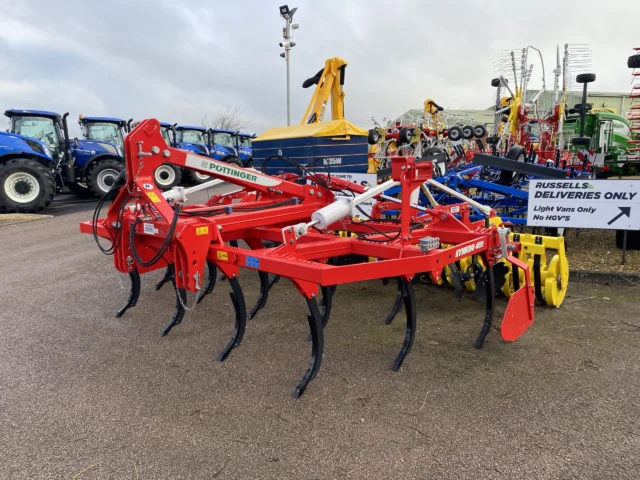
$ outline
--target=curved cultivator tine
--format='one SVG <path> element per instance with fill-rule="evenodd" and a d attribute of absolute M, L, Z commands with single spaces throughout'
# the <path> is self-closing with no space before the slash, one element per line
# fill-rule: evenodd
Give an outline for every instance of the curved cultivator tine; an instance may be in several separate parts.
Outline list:
<path fill-rule="evenodd" d="M 176 309 L 169 323 L 165 326 L 161 332 L 162 337 L 166 336 L 171 330 L 174 327 L 182 322 L 185 314 L 185 307 L 187 299 L 185 289 L 176 289 Z M 175 280 L 172 280 L 174 287 L 175 289 Z"/>
<path fill-rule="evenodd" d="M 494 272 L 493 268 L 487 268 L 481 276 L 481 280 L 477 283 L 479 287 L 481 282 L 482 282 L 486 298 L 486 308 L 484 322 L 480 333 L 475 342 L 475 348 L 480 350 L 486 337 L 490 330 L 493 318 L 493 306 L 495 299 L 495 291 L 496 293 Z"/>
<path fill-rule="evenodd" d="M 174 278 L 175 274 L 175 269 L 173 264 L 169 264 L 166 269 L 163 277 L 155 287 L 156 291 L 160 290 L 164 285 L 166 283 Z"/>
<path fill-rule="evenodd" d="M 270 286 L 269 281 L 269 273 L 262 271 L 258 271 L 259 278 L 260 282 L 260 293 L 257 302 L 251 310 L 248 317 L 249 320 L 253 319 L 259 311 L 266 305 L 268 298 Z"/>
<path fill-rule="evenodd" d="M 232 288 L 230 295 L 235 311 L 235 329 L 231 339 L 225 348 L 220 354 L 218 358 L 221 362 L 225 360 L 234 348 L 240 345 L 243 338 L 246 327 L 247 315 L 245 301 L 242 289 L 237 277 L 228 278 L 230 284 Z"/>
<path fill-rule="evenodd" d="M 323 329 L 327 325 L 331 312 L 332 305 L 332 301 L 336 286 L 335 285 L 331 286 L 321 286 L 322 298 L 319 310 L 322 321 Z"/>
<path fill-rule="evenodd" d="M 411 350 L 414 341 L 417 321 L 416 303 L 414 289 L 412 283 L 402 278 L 400 280 L 401 286 L 398 288 L 402 290 L 402 295 L 404 302 L 407 323 L 406 326 L 405 336 L 401 350 L 393 365 L 392 370 L 394 371 L 398 371 L 402 364 L 406 356 Z"/>
<path fill-rule="evenodd" d="M 315 298 L 306 299 L 310 314 L 307 316 L 311 335 L 312 348 L 312 352 L 309 366 L 303 377 L 296 387 L 293 393 L 293 397 L 297 399 L 303 394 L 308 384 L 318 374 L 322 360 L 324 345 L 323 320 Z"/>
<path fill-rule="evenodd" d="M 196 304 L 199 304 L 203 300 L 205 296 L 211 294 L 215 288 L 217 276 L 217 268 L 215 263 L 207 261 L 208 272 L 208 276 L 207 283 L 204 289 L 200 293 L 197 297 Z"/>
<path fill-rule="evenodd" d="M 387 317 L 385 321 L 385 325 L 390 325 L 399 311 L 402 305 L 403 296 L 404 290 L 404 280 L 399 277 L 397 279 L 397 295 L 395 300 L 391 311 Z"/>
<path fill-rule="evenodd" d="M 129 308 L 136 306 L 137 302 L 139 298 L 141 287 L 140 276 L 138 271 L 135 267 L 129 274 L 131 285 L 129 296 L 127 302 L 116 314 L 116 318 L 120 318 Z"/>
<path fill-rule="evenodd" d="M 280 281 L 281 277 L 278 275 L 274 275 L 273 279 L 272 277 L 269 283 L 269 289 L 271 289 L 274 285 Z"/>

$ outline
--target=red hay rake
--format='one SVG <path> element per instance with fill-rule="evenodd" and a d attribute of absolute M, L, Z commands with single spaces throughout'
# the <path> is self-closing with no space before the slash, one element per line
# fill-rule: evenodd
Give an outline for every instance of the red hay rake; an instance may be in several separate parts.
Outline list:
<path fill-rule="evenodd" d="M 312 349 L 309 367 L 294 391 L 294 397 L 299 397 L 320 369 L 324 344 L 323 329 L 329 320 L 333 294 L 337 285 L 368 280 L 397 278 L 398 293 L 393 315 L 404 305 L 406 314 L 406 332 L 401 349 L 392 367 L 396 372 L 413 346 L 416 327 L 416 301 L 412 278 L 426 272 L 438 279 L 444 267 L 467 257 L 481 258 L 487 268 L 476 277 L 477 290 L 486 292 L 486 314 L 475 347 L 480 348 L 492 324 L 495 290 L 494 268 L 502 257 L 524 272 L 525 283 L 510 297 L 501 325 L 503 340 L 514 341 L 534 322 L 534 293 L 527 264 L 512 255 L 520 252 L 520 243 L 509 242 L 508 229 L 483 222 L 470 222 L 466 203 L 427 209 L 410 204 L 411 193 L 432 177 L 433 159 L 393 158 L 391 180 L 371 189 L 323 174 L 301 170 L 300 175 L 270 176 L 168 147 L 161 136 L 159 123 L 152 119 L 141 122 L 125 139 L 126 180 L 122 177 L 106 198 L 114 198 L 105 218 L 98 218 L 99 207 L 92 221 L 81 223 L 81 231 L 111 241 L 110 249 L 101 248 L 104 253 L 113 255 L 116 270 L 130 275 L 131 289 L 128 301 L 116 316 L 136 305 L 140 292 L 140 274 L 166 267 L 165 276 L 157 288 L 169 280 L 176 288 L 176 309 L 170 321 L 162 330 L 163 337 L 185 317 L 186 291 L 197 292 L 197 302 L 213 291 L 218 270 L 229 280 L 235 313 L 235 329 L 229 342 L 218 358 L 222 362 L 242 341 L 247 321 L 266 305 L 270 286 L 269 274 L 289 279 L 307 302 Z M 166 199 L 153 182 L 153 171 L 164 162 L 186 167 L 239 186 L 240 190 L 228 195 L 216 195 L 203 205 L 183 205 L 179 192 L 170 192 Z M 400 200 L 388 199 L 400 213 L 397 218 L 358 220 L 358 203 L 371 198 L 383 199 L 383 190 L 398 185 L 403 189 Z M 248 315 L 242 289 L 237 278 L 240 268 L 258 271 L 261 291 L 257 302 Z M 354 258 L 374 257 L 375 261 L 353 262 Z M 322 293 L 320 305 L 317 300 L 319 286 Z M 239 248 L 240 239 L 250 248 Z M 209 281 L 202 284 L 207 268 Z"/>

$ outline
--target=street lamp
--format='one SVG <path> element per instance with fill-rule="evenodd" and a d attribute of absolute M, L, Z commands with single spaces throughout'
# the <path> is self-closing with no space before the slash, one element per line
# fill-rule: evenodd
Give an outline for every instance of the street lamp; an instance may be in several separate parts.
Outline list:
<path fill-rule="evenodd" d="M 286 60 L 287 95 L 287 125 L 290 126 L 290 51 L 296 44 L 295 42 L 291 41 L 293 37 L 291 31 L 299 28 L 298 24 L 292 24 L 292 20 L 293 16 L 297 10 L 297 7 L 290 9 L 287 4 L 279 7 L 280 16 L 285 19 L 285 25 L 283 28 L 283 42 L 279 43 L 279 47 L 284 47 L 284 52 L 279 55 Z"/>

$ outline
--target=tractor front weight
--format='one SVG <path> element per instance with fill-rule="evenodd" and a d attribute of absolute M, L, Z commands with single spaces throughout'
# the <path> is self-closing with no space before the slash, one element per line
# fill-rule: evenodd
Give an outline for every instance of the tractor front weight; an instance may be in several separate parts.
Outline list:
<path fill-rule="evenodd" d="M 81 223 L 81 232 L 108 239 L 112 246 L 103 252 L 113 255 L 116 269 L 131 276 L 131 292 L 128 300 L 117 316 L 136 305 L 140 292 L 140 274 L 166 268 L 162 283 L 172 283 L 176 291 L 176 310 L 162 330 L 163 336 L 185 319 L 186 291 L 196 292 L 196 302 L 200 303 L 214 288 L 218 270 L 229 280 L 236 317 L 232 337 L 218 358 L 222 362 L 242 341 L 249 319 L 266 306 L 269 289 L 280 277 L 289 279 L 307 302 L 312 351 L 310 363 L 293 396 L 299 397 L 319 371 L 324 349 L 324 331 L 332 310 L 332 297 L 337 285 L 370 280 L 397 279 L 398 293 L 390 319 L 405 305 L 406 331 L 402 346 L 392 368 L 399 369 L 413 345 L 417 323 L 416 296 L 412 280 L 418 275 L 428 274 L 437 279 L 445 266 L 455 268 L 456 262 L 474 261 L 483 265 L 474 279 L 476 293 L 486 301 L 486 311 L 475 347 L 480 348 L 492 325 L 496 293 L 503 286 L 496 283 L 495 273 L 508 262 L 518 278 L 518 287 L 511 292 L 500 329 L 503 340 L 515 341 L 533 324 L 535 292 L 525 252 L 504 227 L 483 222 L 471 222 L 468 215 L 457 216 L 450 205 L 423 208 L 410 204 L 411 193 L 432 179 L 433 158 L 393 157 L 390 180 L 372 189 L 327 175 L 300 169 L 300 175 L 287 174 L 278 177 L 224 163 L 167 146 L 160 132 L 160 124 L 155 120 L 144 120 L 128 135 L 125 142 L 127 177 L 104 198 L 113 200 L 104 219 L 96 211 L 93 221 Z M 163 162 L 190 169 L 240 187 L 231 196 L 215 195 L 204 205 L 186 205 L 177 200 L 180 195 L 162 194 L 153 181 L 153 171 Z M 382 201 L 384 189 L 398 185 L 401 192 L 393 207 L 398 211 L 396 218 L 362 218 L 359 204 L 372 197 Z M 248 313 L 238 275 L 240 269 L 255 270 L 260 277 L 261 291 L 257 303 Z M 458 271 L 455 282 L 463 284 Z M 459 207 L 466 210 L 468 205 L 460 202 Z"/>

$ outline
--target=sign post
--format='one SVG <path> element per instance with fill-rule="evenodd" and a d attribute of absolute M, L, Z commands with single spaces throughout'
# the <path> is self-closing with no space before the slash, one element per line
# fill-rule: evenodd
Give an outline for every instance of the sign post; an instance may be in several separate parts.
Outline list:
<path fill-rule="evenodd" d="M 626 230 L 640 230 L 640 181 L 636 180 L 531 180 L 529 188 L 529 197 L 527 219 L 527 226 L 624 230 L 622 264 L 625 264 Z"/>

